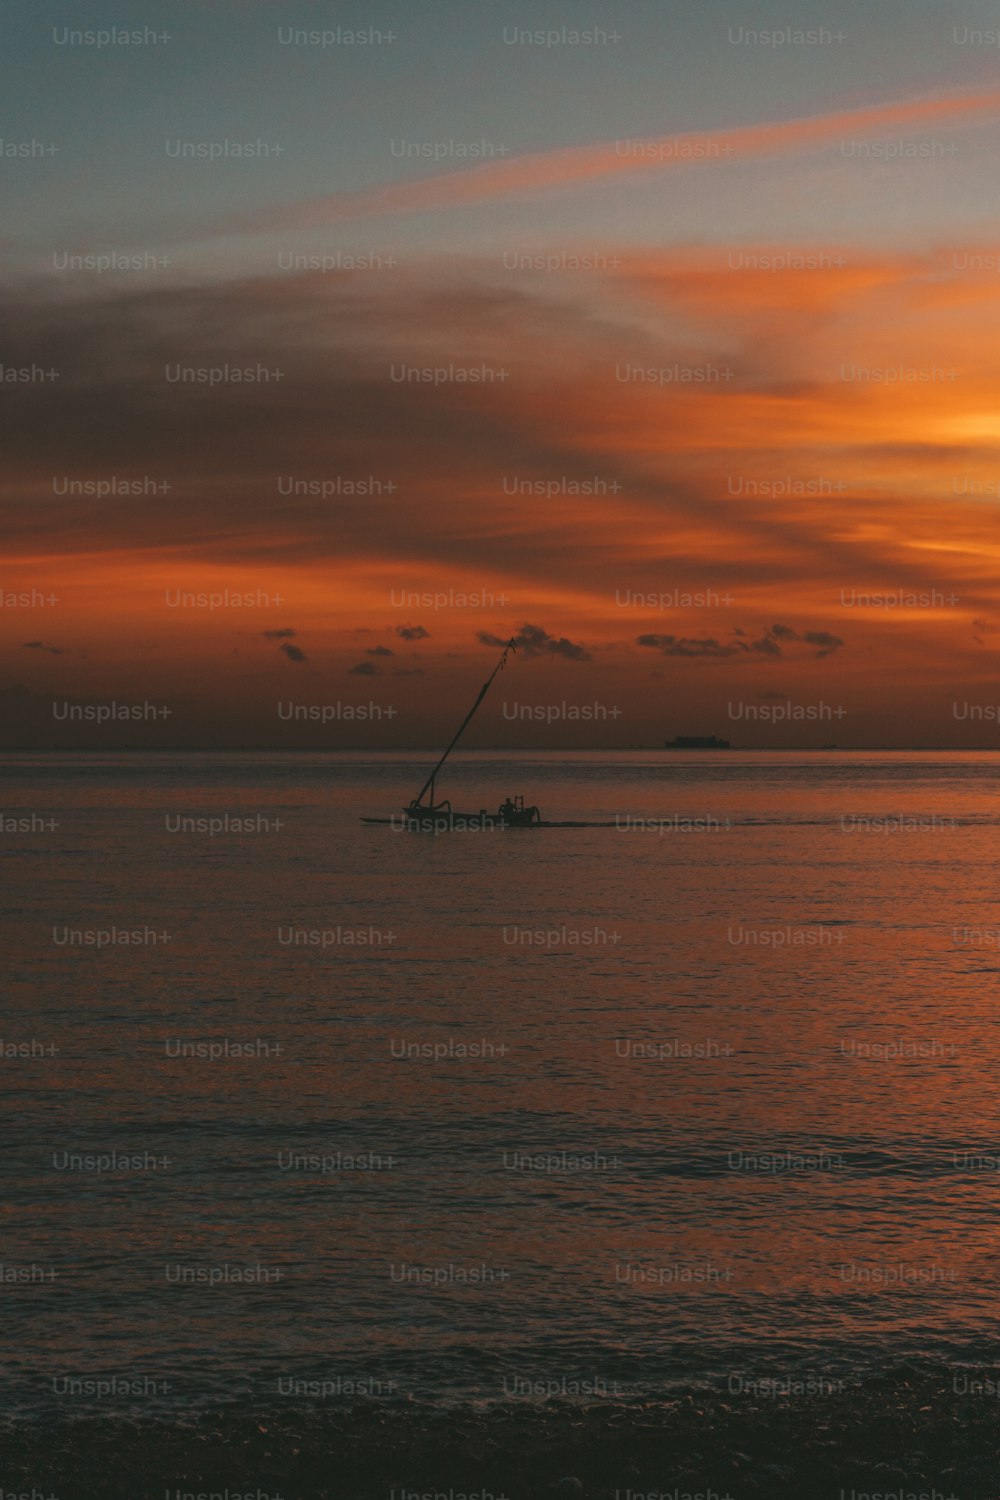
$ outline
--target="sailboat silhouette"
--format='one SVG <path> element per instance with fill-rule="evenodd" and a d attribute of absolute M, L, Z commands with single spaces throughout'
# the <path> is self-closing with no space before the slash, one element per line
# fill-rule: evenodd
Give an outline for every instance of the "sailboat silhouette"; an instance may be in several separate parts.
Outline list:
<path fill-rule="evenodd" d="M 405 822 L 401 825 L 414 831 L 440 832 L 454 830 L 475 830 L 536 827 L 541 823 L 539 809 L 534 805 L 525 807 L 522 795 L 507 796 L 493 815 L 483 809 L 473 812 L 460 812 L 453 809 L 449 798 L 435 802 L 435 785 L 442 768 L 485 698 L 495 678 L 505 665 L 509 654 L 517 649 L 512 638 L 504 648 L 500 658 L 453 737 L 416 796 L 403 811 Z M 362 821 L 384 821 L 366 819 Z"/>

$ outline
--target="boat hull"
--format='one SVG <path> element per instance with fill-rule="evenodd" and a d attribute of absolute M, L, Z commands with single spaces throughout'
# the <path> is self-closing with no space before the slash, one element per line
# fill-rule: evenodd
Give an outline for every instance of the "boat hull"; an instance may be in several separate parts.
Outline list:
<path fill-rule="evenodd" d="M 493 820 L 494 829 L 500 830 L 515 827 L 528 827 L 536 829 L 591 829 L 616 828 L 616 824 L 612 822 L 594 822 L 577 820 L 559 821 L 540 820 L 518 825 Z M 370 826 L 386 826 L 398 831 L 409 831 L 411 820 L 405 815 L 392 817 L 361 817 L 360 822 Z M 414 826 L 413 831 L 451 831 L 447 828 L 436 829 L 431 827 L 421 830 L 419 826 Z"/>
<path fill-rule="evenodd" d="M 537 819 L 533 823 L 528 816 L 503 816 L 499 813 L 489 813 L 485 809 L 464 812 L 448 808 L 429 809 L 421 811 L 408 807 L 396 818 L 391 820 L 393 826 L 416 832 L 479 832 L 500 831 L 513 828 L 537 826 Z"/>

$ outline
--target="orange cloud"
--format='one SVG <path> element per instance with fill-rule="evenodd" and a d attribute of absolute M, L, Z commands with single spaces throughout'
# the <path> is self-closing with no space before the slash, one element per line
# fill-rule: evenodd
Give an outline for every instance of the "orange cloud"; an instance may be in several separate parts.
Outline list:
<path fill-rule="evenodd" d="M 508 160 L 493 161 L 471 168 L 293 204 L 242 220 L 238 227 L 246 232 L 276 227 L 305 228 L 397 213 L 433 211 L 517 195 L 563 188 L 644 169 L 705 165 L 804 152 L 850 136 L 868 136 L 886 129 L 917 133 L 933 125 L 956 126 L 975 124 L 1000 114 L 1000 89 L 956 93 L 755 125 L 648 138 L 634 138 L 528 154 Z"/>
<path fill-rule="evenodd" d="M 592 661 L 531 662 L 524 676 L 573 670 L 579 682 L 613 682 L 639 716 L 661 678 L 675 693 L 702 694 L 710 728 L 719 693 L 788 690 L 818 672 L 881 709 L 897 693 L 985 675 L 1000 612 L 995 515 L 1000 498 L 1000 392 L 990 335 L 994 285 L 980 277 L 981 298 L 947 293 L 962 276 L 943 251 L 897 255 L 844 251 L 848 266 L 754 270 L 686 249 L 623 255 L 617 274 L 552 287 L 528 276 L 498 293 L 494 270 L 474 264 L 372 289 L 307 279 L 112 294 L 113 305 L 23 299 L 7 308 L 11 361 L 67 363 L 75 378 L 44 396 L 8 391 L 17 497 L 5 518 L 6 588 L 54 590 L 61 602 L 0 643 L 0 686 L 58 684 L 60 692 L 167 682 L 240 713 L 253 701 L 262 733 L 274 734 L 274 697 L 287 692 L 291 666 L 262 641 L 263 632 L 295 627 L 306 648 L 293 680 L 319 695 L 369 648 L 392 645 L 402 671 L 430 671 L 463 701 L 477 633 L 505 638 L 527 622 L 582 646 Z M 161 373 L 170 361 L 217 362 L 217 328 L 230 330 L 229 361 L 281 365 L 290 378 L 275 390 L 168 388 Z M 502 362 L 511 378 L 495 385 L 395 383 L 389 360 L 436 364 L 445 349 L 453 363 Z M 69 493 L 61 475 L 87 481 L 111 474 L 169 479 L 170 494 Z M 246 609 L 171 604 L 175 590 L 209 594 L 227 589 L 278 600 Z M 843 604 L 843 591 L 942 594 L 930 607 L 904 601 L 891 612 Z M 309 485 L 339 477 L 379 481 L 362 495 Z M 413 712 L 442 715 L 441 700 L 412 687 Z M 907 369 L 956 370 L 956 379 L 881 378 Z M 743 650 L 737 642 L 792 639 L 802 650 Z M 732 378 L 686 382 L 678 372 L 712 366 Z M 396 691 L 395 660 L 365 687 Z M 830 636 L 845 644 L 821 660 L 804 648 Z M 452 598 L 479 590 L 497 602 L 469 607 Z M 61 656 L 22 648 L 37 638 L 66 648 Z M 91 420 L 100 402 L 118 414 L 114 427 Z M 404 646 L 397 626 L 429 632 Z M 845 380 L 844 364 L 868 373 Z"/>

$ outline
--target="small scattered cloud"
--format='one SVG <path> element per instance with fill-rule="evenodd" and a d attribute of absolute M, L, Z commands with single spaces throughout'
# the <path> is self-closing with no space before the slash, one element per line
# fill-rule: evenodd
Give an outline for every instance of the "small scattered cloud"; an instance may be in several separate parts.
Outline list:
<path fill-rule="evenodd" d="M 282 629 L 270 630 L 262 632 L 263 638 L 267 639 L 278 640 L 296 637 L 297 631 L 291 628 L 284 628 Z"/>
<path fill-rule="evenodd" d="M 366 661 L 357 664 L 349 669 L 349 675 L 370 676 L 378 675 L 378 669 L 374 663 Z"/>
<path fill-rule="evenodd" d="M 589 661 L 593 659 L 589 651 L 581 644 L 573 642 L 565 637 L 554 637 L 542 627 L 525 623 L 512 638 L 516 649 L 528 657 L 536 657 L 544 655 L 557 655 L 573 661 Z M 477 639 L 481 644 L 502 647 L 508 644 L 508 640 L 486 632 L 477 632 Z"/>
<path fill-rule="evenodd" d="M 737 627 L 732 631 L 730 639 L 723 641 L 713 637 L 701 638 L 680 637 L 670 634 L 645 634 L 637 637 L 637 644 L 659 650 L 664 656 L 683 657 L 730 658 L 756 655 L 782 659 L 785 654 L 783 647 L 794 644 L 816 647 L 815 658 L 822 659 L 832 654 L 845 644 L 842 638 L 825 631 L 811 630 L 800 632 L 780 623 L 769 627 L 756 640 L 750 640 L 744 630 Z"/>
<path fill-rule="evenodd" d="M 413 641 L 429 638 L 430 634 L 423 626 L 418 625 L 414 626 L 396 626 L 396 634 L 406 641 Z"/>
<path fill-rule="evenodd" d="M 843 639 L 827 632 L 819 631 L 805 631 L 799 639 L 809 644 L 822 648 L 817 653 L 817 657 L 821 658 L 829 655 L 844 645 Z"/>
<path fill-rule="evenodd" d="M 30 649 L 43 651 L 55 655 L 59 655 L 64 654 L 62 648 L 58 648 L 41 640 L 23 643 L 24 649 Z"/>
<path fill-rule="evenodd" d="M 298 663 L 305 662 L 307 658 L 306 654 L 297 646 L 286 642 L 279 649 L 292 661 Z"/>
<path fill-rule="evenodd" d="M 367 648 L 367 654 L 372 656 L 385 657 L 390 657 L 395 654 L 391 649 L 382 645 L 378 645 L 372 648 Z"/>

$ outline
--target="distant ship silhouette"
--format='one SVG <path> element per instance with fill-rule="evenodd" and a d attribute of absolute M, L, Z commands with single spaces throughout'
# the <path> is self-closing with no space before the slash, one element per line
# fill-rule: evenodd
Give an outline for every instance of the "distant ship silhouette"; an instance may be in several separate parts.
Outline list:
<path fill-rule="evenodd" d="M 673 740 L 664 742 L 665 748 L 686 750 L 691 749 L 730 749 L 730 741 L 716 737 L 713 733 L 713 735 L 679 735 Z"/>

